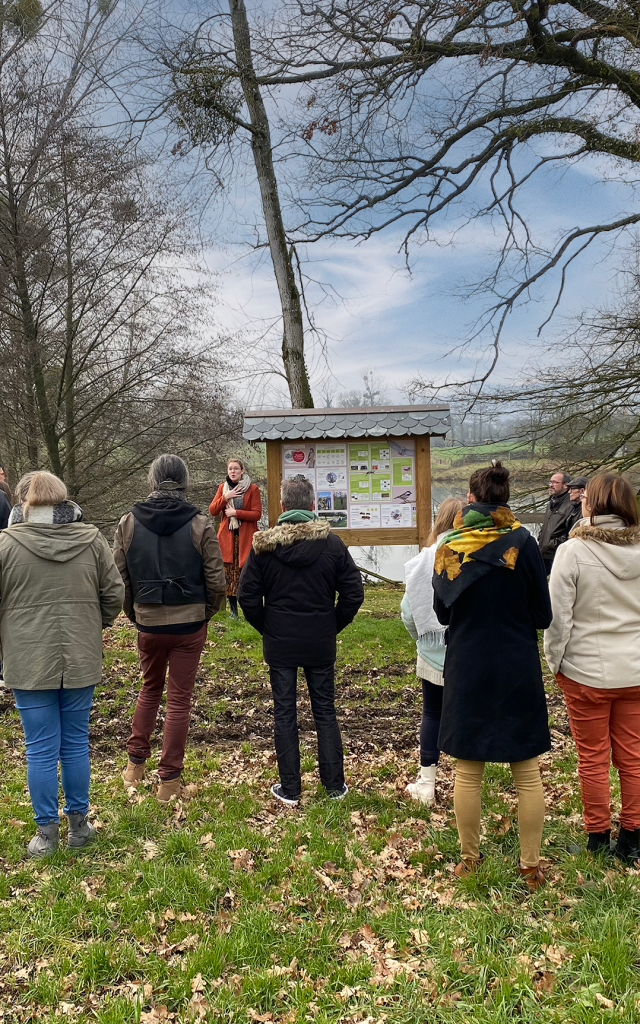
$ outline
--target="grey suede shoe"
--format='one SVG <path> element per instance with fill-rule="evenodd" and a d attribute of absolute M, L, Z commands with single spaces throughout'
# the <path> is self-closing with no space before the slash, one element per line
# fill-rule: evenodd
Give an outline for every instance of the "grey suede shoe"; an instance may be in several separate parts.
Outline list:
<path fill-rule="evenodd" d="M 77 812 L 71 812 L 67 815 L 68 821 L 67 847 L 72 848 L 82 847 L 88 844 L 94 840 L 96 835 L 95 829 L 88 820 L 88 815 Z"/>
<path fill-rule="evenodd" d="M 59 843 L 59 824 L 52 821 L 46 826 L 38 825 L 36 834 L 29 843 L 27 848 L 28 856 L 32 858 L 44 857 L 57 851 Z"/>

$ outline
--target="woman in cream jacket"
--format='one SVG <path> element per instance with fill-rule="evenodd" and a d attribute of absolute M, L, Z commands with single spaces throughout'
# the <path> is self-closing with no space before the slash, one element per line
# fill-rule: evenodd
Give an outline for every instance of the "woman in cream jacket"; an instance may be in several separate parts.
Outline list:
<path fill-rule="evenodd" d="M 550 577 L 553 622 L 545 632 L 544 648 L 546 659 L 563 692 L 577 749 L 585 827 L 589 835 L 587 850 L 608 852 L 610 848 L 610 809 L 609 766 L 611 757 L 620 777 L 622 802 L 621 823 L 615 854 L 633 864 L 640 855 L 638 847 L 640 832 L 640 531 L 635 493 L 625 479 L 617 474 L 606 473 L 589 480 L 583 500 L 583 518 L 572 531 L 569 540 L 558 549 Z"/>

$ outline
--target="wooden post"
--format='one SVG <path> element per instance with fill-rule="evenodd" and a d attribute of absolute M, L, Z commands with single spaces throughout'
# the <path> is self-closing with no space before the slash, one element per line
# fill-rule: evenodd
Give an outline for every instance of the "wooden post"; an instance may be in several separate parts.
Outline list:
<path fill-rule="evenodd" d="M 282 476 L 282 442 L 266 440 L 267 487 L 267 502 L 269 527 L 275 526 L 281 511 L 280 502 L 280 492 Z"/>
<path fill-rule="evenodd" d="M 415 437 L 416 504 L 416 521 L 418 536 L 418 544 L 420 549 L 426 546 L 428 536 L 431 529 L 431 473 L 430 436 Z"/>

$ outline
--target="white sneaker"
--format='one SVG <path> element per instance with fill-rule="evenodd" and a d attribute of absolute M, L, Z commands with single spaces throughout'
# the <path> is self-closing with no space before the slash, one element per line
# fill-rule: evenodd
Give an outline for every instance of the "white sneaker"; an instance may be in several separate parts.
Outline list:
<path fill-rule="evenodd" d="M 421 768 L 415 783 L 411 783 L 405 787 L 405 792 L 410 798 L 418 801 L 428 806 L 432 806 L 435 802 L 435 782 L 437 769 L 437 765 Z"/>

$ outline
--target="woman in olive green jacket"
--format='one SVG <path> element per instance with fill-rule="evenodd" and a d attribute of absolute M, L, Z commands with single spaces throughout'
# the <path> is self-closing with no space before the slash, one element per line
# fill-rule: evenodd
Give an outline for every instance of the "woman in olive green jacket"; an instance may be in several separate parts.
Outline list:
<path fill-rule="evenodd" d="M 0 637 L 5 685 L 13 690 L 23 726 L 26 744 L 28 785 L 38 830 L 28 847 L 30 856 L 41 856 L 57 849 L 59 826 L 58 803 L 58 762 L 65 799 L 64 811 L 69 823 L 67 846 L 83 846 L 94 837 L 94 829 L 87 820 L 89 785 L 88 723 L 94 688 L 102 676 L 102 628 L 111 625 L 122 608 L 124 586 L 107 543 L 95 526 L 81 523 L 81 509 L 68 499 L 65 484 L 49 472 L 32 473 L 25 501 L 13 509 L 8 528 L 0 534 Z"/>

